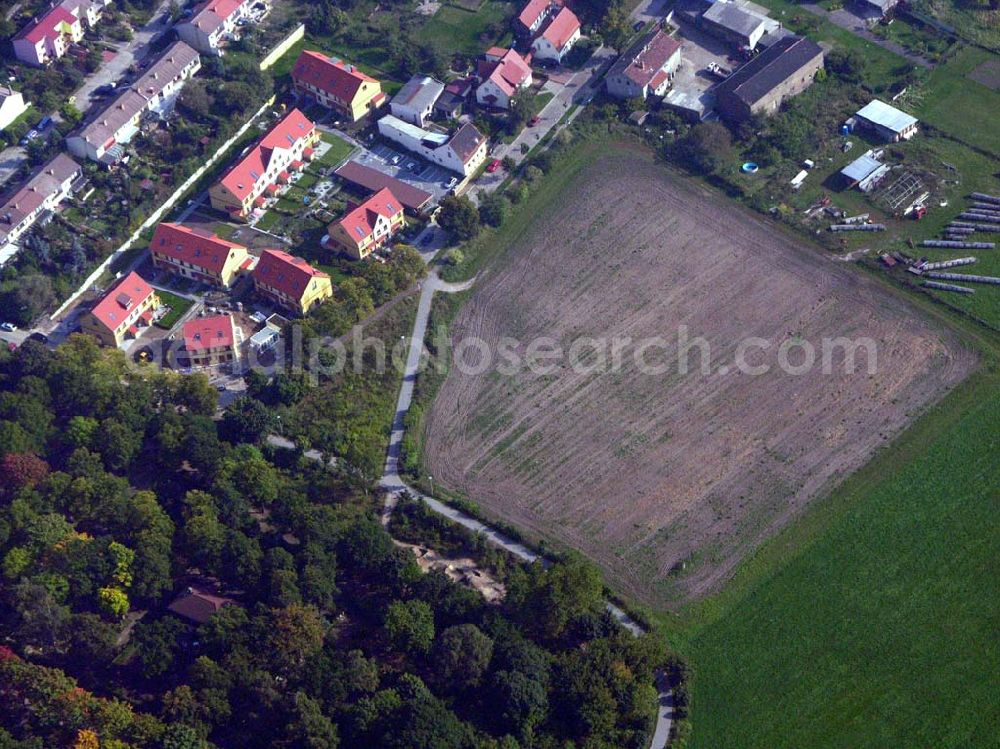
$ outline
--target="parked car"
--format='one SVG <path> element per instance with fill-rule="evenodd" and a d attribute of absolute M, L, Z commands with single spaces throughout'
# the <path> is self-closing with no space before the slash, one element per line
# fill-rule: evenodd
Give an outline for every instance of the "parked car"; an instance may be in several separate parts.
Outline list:
<path fill-rule="evenodd" d="M 17 326 L 10 322 L 5 322 L 0 325 L 0 331 L 9 332 L 14 332 L 18 330 Z"/>
<path fill-rule="evenodd" d="M 38 131 L 42 131 L 46 129 L 53 121 L 51 116 L 46 116 L 37 124 L 36 128 Z"/>
<path fill-rule="evenodd" d="M 495 158 L 486 168 L 486 172 L 490 173 L 494 173 L 500 168 L 501 164 L 501 160 Z"/>
<path fill-rule="evenodd" d="M 645 24 L 643 21 L 637 21 L 633 26 L 634 31 L 638 32 L 642 30 Z"/>
<path fill-rule="evenodd" d="M 35 331 L 28 336 L 28 340 L 36 341 L 43 344 L 47 344 L 50 338 L 44 333 L 40 331 Z"/>
<path fill-rule="evenodd" d="M 115 84 L 105 84 L 98 87 L 94 90 L 94 94 L 98 96 L 103 96 L 110 95 L 115 89 Z"/>
<path fill-rule="evenodd" d="M 540 116 L 536 115 L 530 119 L 527 126 L 532 127 L 538 125 L 541 120 Z"/>

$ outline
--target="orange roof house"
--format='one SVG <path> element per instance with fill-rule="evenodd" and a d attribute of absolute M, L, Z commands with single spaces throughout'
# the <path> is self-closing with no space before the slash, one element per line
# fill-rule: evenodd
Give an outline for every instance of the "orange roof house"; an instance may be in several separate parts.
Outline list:
<path fill-rule="evenodd" d="M 332 283 L 328 274 L 314 268 L 303 259 L 280 250 L 264 250 L 252 274 L 255 288 L 257 292 L 292 312 L 305 316 L 314 305 L 333 295 Z"/>
<path fill-rule="evenodd" d="M 393 194 L 389 188 L 383 188 L 371 196 L 328 227 L 328 235 L 335 244 L 356 259 L 362 259 L 378 248 L 386 244 L 391 238 L 404 224 L 403 205 Z"/>
<path fill-rule="evenodd" d="M 304 50 L 292 69 L 292 81 L 297 94 L 313 98 L 324 106 L 335 109 L 355 123 L 385 103 L 386 97 L 379 81 L 338 58 L 329 57 L 319 52 Z"/>
<path fill-rule="evenodd" d="M 104 345 L 111 347 L 119 347 L 126 339 L 135 337 L 140 329 L 151 324 L 154 311 L 159 305 L 159 300 L 153 288 L 140 276 L 135 272 L 131 272 L 107 291 L 97 302 L 90 311 L 82 316 L 80 322 L 81 330 L 94 336 Z"/>
<path fill-rule="evenodd" d="M 276 193 L 283 174 L 295 168 L 295 162 L 302 163 L 312 155 L 312 148 L 318 141 L 320 136 L 314 124 L 297 109 L 293 109 L 265 135 L 263 139 L 240 159 L 209 191 L 212 207 L 236 219 L 247 219 L 259 199 Z"/>
<path fill-rule="evenodd" d="M 225 289 L 229 289 L 249 256 L 246 247 L 226 240 L 208 231 L 179 224 L 165 222 L 158 225 L 149 247 L 154 266 L 183 277 L 190 278 Z"/>

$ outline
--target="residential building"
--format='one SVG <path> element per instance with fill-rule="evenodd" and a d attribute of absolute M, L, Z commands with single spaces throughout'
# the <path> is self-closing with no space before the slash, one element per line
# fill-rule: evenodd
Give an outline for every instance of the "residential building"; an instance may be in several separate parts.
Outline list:
<path fill-rule="evenodd" d="M 268 198 L 278 193 L 280 184 L 287 183 L 290 177 L 290 170 L 301 170 L 307 161 L 313 157 L 313 148 L 319 141 L 320 135 L 314 124 L 297 109 L 293 109 L 263 137 L 261 141 L 242 156 L 209 191 L 212 207 L 235 219 L 246 220 L 256 207 L 262 207 Z"/>
<path fill-rule="evenodd" d="M 539 32 L 546 20 L 555 14 L 562 6 L 562 2 L 558 0 L 529 0 L 516 19 L 515 30 L 520 36 L 530 38 Z"/>
<path fill-rule="evenodd" d="M 431 77 L 422 75 L 414 75 L 392 99 L 390 103 L 390 110 L 393 115 L 407 122 L 422 127 L 432 118 L 433 109 L 436 102 L 445 89 L 444 84 Z"/>
<path fill-rule="evenodd" d="M 486 160 L 488 148 L 488 140 L 471 122 L 461 125 L 450 136 L 445 132 L 421 128 L 402 121 L 390 114 L 379 120 L 378 126 L 380 134 L 427 160 L 465 176 L 475 173 Z"/>
<path fill-rule="evenodd" d="M 145 73 L 88 124 L 67 139 L 67 148 L 73 155 L 111 165 L 117 163 L 124 154 L 124 148 L 138 132 L 144 115 L 162 116 L 171 110 L 184 84 L 201 69 L 200 55 L 185 42 L 178 41 L 150 66 Z"/>
<path fill-rule="evenodd" d="M 82 21 L 86 28 L 93 29 L 100 21 L 103 17 L 103 12 L 108 6 L 112 4 L 113 0 L 63 0 L 60 5 Z"/>
<path fill-rule="evenodd" d="M 433 111 L 433 119 L 446 120 L 457 120 L 462 113 L 464 106 L 469 99 L 475 87 L 475 79 L 470 77 L 455 80 L 448 83 L 444 90 L 435 103 Z"/>
<path fill-rule="evenodd" d="M 766 34 L 777 32 L 781 28 L 781 24 L 747 6 L 726 0 L 716 0 L 701 16 L 700 25 L 708 31 L 736 47 L 753 50 Z"/>
<path fill-rule="evenodd" d="M 371 196 L 328 227 L 328 234 L 333 243 L 355 259 L 362 259 L 377 249 L 387 244 L 395 233 L 404 226 L 404 210 L 401 203 L 388 188 L 384 188 Z"/>
<path fill-rule="evenodd" d="M 208 0 L 196 8 L 188 19 L 177 24 L 176 28 L 179 38 L 201 53 L 209 55 L 222 55 L 222 42 L 236 31 L 239 22 L 249 16 L 250 8 L 255 0 Z"/>
<path fill-rule="evenodd" d="M 864 193 L 872 191 L 885 177 L 890 172 L 890 167 L 881 161 L 882 153 L 870 150 L 843 168 L 840 173 L 840 180 L 845 188 L 856 187 Z"/>
<path fill-rule="evenodd" d="M 778 110 L 782 103 L 800 93 L 811 85 L 817 72 L 823 67 L 824 52 L 816 43 L 806 38 L 790 35 L 777 41 L 741 67 L 724 81 L 715 87 L 716 107 L 721 116 L 736 122 L 742 122 L 757 114 L 770 114 Z"/>
<path fill-rule="evenodd" d="M 295 314 L 306 316 L 313 306 L 332 296 L 333 288 L 329 275 L 312 267 L 306 260 L 277 249 L 263 252 L 252 274 L 255 289 L 258 293 Z"/>
<path fill-rule="evenodd" d="M 213 615 L 217 613 L 224 607 L 230 605 L 237 605 L 233 599 L 213 594 L 203 590 L 192 587 L 188 587 L 185 591 L 177 596 L 167 607 L 169 611 L 182 618 L 197 625 L 207 624 Z"/>
<path fill-rule="evenodd" d="M 0 86 L 0 131 L 4 130 L 27 110 L 28 106 L 25 102 L 22 94 L 7 86 Z"/>
<path fill-rule="evenodd" d="M 154 266 L 179 276 L 192 279 L 223 289 L 229 289 L 242 271 L 247 270 L 253 261 L 245 247 L 227 240 L 205 230 L 167 222 L 158 225 L 149 247 Z"/>
<path fill-rule="evenodd" d="M 645 99 L 651 97 L 662 97 L 669 87 L 681 59 L 681 42 L 670 36 L 659 28 L 644 35 L 623 54 L 611 67 L 606 77 L 606 87 L 609 95 L 621 99 Z"/>
<path fill-rule="evenodd" d="M 238 342 L 235 324 L 231 315 L 225 314 L 195 318 L 185 323 L 182 328 L 184 347 L 182 359 L 186 358 L 189 366 L 212 366 L 232 362 L 239 358 Z"/>
<path fill-rule="evenodd" d="M 24 185 L 19 188 L 0 205 L 0 266 L 16 254 L 17 248 L 16 244 L 26 231 L 31 228 L 43 213 L 54 210 L 70 193 L 74 184 L 83 174 L 81 166 L 64 153 L 60 153 L 37 171 Z"/>
<path fill-rule="evenodd" d="M 322 105 L 336 110 L 352 122 L 356 122 L 385 104 L 386 98 L 379 81 L 365 74 L 352 65 L 337 58 L 327 56 L 319 52 L 306 50 L 301 53 L 292 70 L 292 79 L 295 91 L 300 95 L 314 99 Z"/>
<path fill-rule="evenodd" d="M 530 55 L 525 59 L 513 49 L 506 49 L 494 47 L 488 51 L 478 65 L 478 72 L 480 83 L 476 90 L 476 100 L 481 105 L 505 110 L 510 108 L 512 99 L 520 92 L 530 87 L 533 81 L 530 65 Z"/>
<path fill-rule="evenodd" d="M 335 171 L 336 175 L 344 181 L 352 184 L 372 193 L 376 192 L 384 188 L 389 188 L 393 194 L 402 204 L 404 209 L 416 215 L 421 215 L 429 207 L 434 196 L 430 193 L 422 190 L 382 172 L 354 161 L 348 161 Z"/>
<path fill-rule="evenodd" d="M 533 58 L 561 63 L 581 36 L 581 25 L 579 19 L 569 8 L 562 7 L 546 26 L 540 35 L 536 37 L 532 43 Z"/>
<path fill-rule="evenodd" d="M 90 311 L 84 314 L 80 319 L 81 330 L 96 337 L 101 344 L 110 347 L 120 347 L 126 340 L 137 337 L 141 328 L 149 326 L 152 322 L 154 313 L 160 303 L 155 290 L 140 276 L 134 272 L 130 272 L 107 291 L 97 302 Z"/>
<path fill-rule="evenodd" d="M 83 21 L 79 17 L 62 5 L 54 5 L 43 15 L 35 19 L 17 34 L 12 41 L 15 58 L 31 65 L 44 66 L 64 56 L 72 44 L 82 41 L 84 33 Z"/>
<path fill-rule="evenodd" d="M 873 133 L 883 140 L 889 142 L 897 142 L 911 138 L 918 132 L 918 119 L 886 103 L 876 99 L 872 101 L 854 115 L 852 125 L 858 129 L 868 131 Z"/>

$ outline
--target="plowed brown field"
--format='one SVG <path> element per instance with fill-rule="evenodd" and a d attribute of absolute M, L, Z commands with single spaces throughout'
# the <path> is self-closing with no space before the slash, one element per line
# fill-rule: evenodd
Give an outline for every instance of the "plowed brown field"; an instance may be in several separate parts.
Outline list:
<path fill-rule="evenodd" d="M 545 207 L 497 265 L 482 278 L 452 327 L 453 341 L 475 335 L 495 345 L 506 335 L 526 344 L 541 335 L 567 346 L 577 337 L 663 337 L 674 346 L 680 325 L 711 344 L 711 375 L 700 372 L 700 353 L 690 355 L 690 373 L 641 374 L 629 355 L 618 372 L 586 373 L 564 364 L 551 373 L 465 374 L 453 366 L 426 420 L 424 463 L 437 482 L 466 495 L 490 513 L 536 534 L 575 547 L 601 564 L 612 582 L 646 603 L 675 605 L 707 591 L 726 577 L 742 557 L 889 442 L 920 410 L 970 374 L 978 359 L 949 332 L 923 318 L 918 310 L 852 268 L 833 262 L 763 221 L 651 163 L 645 154 L 614 148 L 584 166 L 553 206 Z M 877 344 L 877 373 L 869 375 L 861 352 L 855 374 L 845 374 L 836 356 L 833 374 L 790 375 L 777 368 L 774 352 L 785 339 L 806 340 L 819 351 L 823 337 L 872 338 Z M 768 339 L 773 348 L 750 360 L 773 364 L 768 374 L 717 373 L 732 364 L 737 343 L 749 335 Z"/>

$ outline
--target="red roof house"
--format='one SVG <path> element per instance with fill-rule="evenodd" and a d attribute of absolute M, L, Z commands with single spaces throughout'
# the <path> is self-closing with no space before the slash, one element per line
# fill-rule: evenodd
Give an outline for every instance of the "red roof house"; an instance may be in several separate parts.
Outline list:
<path fill-rule="evenodd" d="M 304 50 L 292 69 L 292 81 L 297 92 L 302 95 L 310 96 L 325 106 L 334 108 L 357 122 L 368 113 L 384 104 L 386 98 L 379 81 L 364 73 L 354 66 L 339 59 L 314 51 Z"/>
<path fill-rule="evenodd" d="M 175 274 L 205 282 L 224 288 L 229 288 L 248 256 L 247 250 L 244 246 L 231 242 L 203 229 L 165 222 L 158 225 L 149 247 L 155 267 L 164 269 Z"/>
<path fill-rule="evenodd" d="M 477 67 L 481 81 L 476 91 L 476 100 L 484 106 L 493 106 L 503 109 L 509 108 L 511 99 L 519 91 L 532 85 L 532 73 L 530 65 L 530 55 L 525 59 L 513 49 L 491 48 Z"/>
<path fill-rule="evenodd" d="M 520 13 L 517 19 L 518 23 L 517 28 L 523 34 L 531 35 L 537 32 L 548 17 L 563 4 L 558 0 L 529 0 Z"/>
<path fill-rule="evenodd" d="M 388 242 L 393 234 L 404 225 L 403 206 L 400 200 L 387 188 L 383 188 L 344 215 L 341 219 L 331 224 L 327 229 L 330 239 L 354 258 L 361 259 Z"/>
<path fill-rule="evenodd" d="M 318 141 L 319 135 L 314 124 L 296 108 L 290 112 L 266 134 L 262 140 L 242 157 L 209 191 L 213 208 L 224 212 L 235 218 L 247 218 L 255 200 L 266 192 L 275 193 L 280 174 L 291 168 L 293 163 L 308 158 L 310 147 Z"/>
<path fill-rule="evenodd" d="M 562 58 L 571 50 L 576 41 L 580 38 L 581 28 L 579 19 L 569 8 L 563 7 L 558 12 L 545 27 L 540 36 L 533 41 L 532 49 L 537 59 L 555 60 L 561 62 Z"/>
<path fill-rule="evenodd" d="M 82 330 L 95 336 L 104 345 L 117 347 L 127 338 L 135 335 L 140 327 L 147 325 L 152 320 L 152 314 L 159 302 L 154 290 L 141 276 L 134 272 L 130 272 L 107 291 L 81 320 L 80 324 Z"/>
<path fill-rule="evenodd" d="M 237 358 L 237 348 L 236 331 L 232 316 L 227 314 L 196 318 L 184 324 L 182 330 L 185 351 L 192 366 L 203 366 L 227 362 Z"/>
<path fill-rule="evenodd" d="M 314 268 L 305 260 L 280 250 L 264 250 L 252 274 L 255 288 L 258 292 L 298 314 L 307 315 L 312 305 L 332 296 L 332 284 L 328 274 Z"/>

